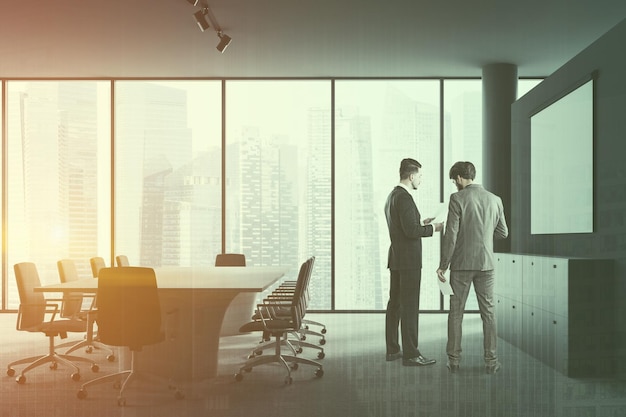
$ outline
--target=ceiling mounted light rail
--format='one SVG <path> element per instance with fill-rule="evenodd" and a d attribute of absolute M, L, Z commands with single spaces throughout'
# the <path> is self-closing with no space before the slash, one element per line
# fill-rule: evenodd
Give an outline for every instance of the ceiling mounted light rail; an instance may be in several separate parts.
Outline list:
<path fill-rule="evenodd" d="M 219 39 L 219 42 L 216 48 L 219 52 L 223 53 L 230 44 L 232 40 L 232 38 L 222 31 L 213 14 L 208 5 L 207 0 L 188 0 L 186 1 L 194 6 L 200 5 L 200 9 L 193 13 L 194 18 L 200 29 L 203 32 L 212 27 L 216 33 Z"/>

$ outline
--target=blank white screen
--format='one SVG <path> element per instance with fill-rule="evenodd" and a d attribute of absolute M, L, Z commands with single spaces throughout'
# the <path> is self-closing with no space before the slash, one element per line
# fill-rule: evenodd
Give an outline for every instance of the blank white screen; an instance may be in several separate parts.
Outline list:
<path fill-rule="evenodd" d="M 531 117 L 531 234 L 593 233 L 593 81 L 589 81 L 538 113 Z"/>

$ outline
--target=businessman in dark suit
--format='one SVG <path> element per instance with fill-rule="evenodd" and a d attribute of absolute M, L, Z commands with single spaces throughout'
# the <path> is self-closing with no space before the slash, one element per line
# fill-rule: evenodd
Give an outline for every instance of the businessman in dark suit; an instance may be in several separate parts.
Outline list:
<path fill-rule="evenodd" d="M 458 371 L 461 358 L 461 343 L 463 314 L 470 287 L 473 283 L 483 325 L 484 347 L 484 359 L 487 373 L 496 373 L 500 368 L 496 350 L 497 334 L 493 299 L 494 277 L 494 262 L 493 243 L 494 239 L 502 239 L 508 237 L 508 230 L 501 198 L 485 190 L 481 185 L 473 183 L 476 172 L 474 165 L 470 162 L 457 162 L 450 169 L 449 176 L 455 184 L 458 191 L 451 195 L 441 253 L 440 263 L 437 274 L 440 281 L 445 282 L 445 271 L 450 268 L 450 284 L 454 293 L 450 298 L 450 310 L 448 318 L 448 340 L 447 344 L 448 368 L 453 374 Z"/>
<path fill-rule="evenodd" d="M 388 267 L 390 271 L 390 291 L 386 314 L 386 360 L 391 361 L 402 358 L 404 366 L 421 366 L 434 364 L 436 360 L 423 357 L 418 347 L 419 300 L 420 292 L 422 260 L 421 238 L 432 236 L 434 231 L 443 230 L 443 223 L 429 224 L 434 219 L 425 219 L 422 226 L 420 214 L 410 192 L 417 189 L 421 181 L 420 163 L 413 159 L 403 159 L 400 166 L 400 182 L 388 196 L 385 207 L 385 212 L 391 243 L 388 255 Z M 399 343 L 398 328 L 400 324 L 401 330 L 402 350 Z"/>

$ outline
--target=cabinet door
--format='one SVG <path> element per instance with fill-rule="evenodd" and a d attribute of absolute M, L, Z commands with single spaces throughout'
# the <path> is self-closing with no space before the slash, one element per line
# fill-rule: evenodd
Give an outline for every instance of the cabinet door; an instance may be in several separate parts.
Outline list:
<path fill-rule="evenodd" d="M 522 263 L 523 255 L 496 253 L 495 280 L 495 293 L 517 301 L 522 301 L 522 282 L 523 276 Z"/>

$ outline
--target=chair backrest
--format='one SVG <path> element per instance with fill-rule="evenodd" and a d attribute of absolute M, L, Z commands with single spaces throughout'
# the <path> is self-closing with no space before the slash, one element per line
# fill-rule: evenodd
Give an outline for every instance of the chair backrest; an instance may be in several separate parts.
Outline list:
<path fill-rule="evenodd" d="M 128 266 L 130 266 L 130 264 L 127 256 L 125 255 L 119 255 L 115 257 L 116 261 L 116 265 L 119 267 Z"/>
<path fill-rule="evenodd" d="M 83 302 L 83 297 L 81 293 L 70 293 L 63 295 L 63 301 L 61 309 L 61 317 L 73 317 L 81 311 Z M 62 259 L 57 262 L 57 267 L 60 279 L 62 283 L 78 280 L 80 278 L 77 270 L 74 261 L 70 259 Z"/>
<path fill-rule="evenodd" d="M 216 255 L 215 262 L 215 266 L 246 266 L 246 261 L 245 254 L 231 253 L 221 253 Z"/>
<path fill-rule="evenodd" d="M 20 310 L 18 315 L 17 330 L 25 330 L 41 324 L 45 320 L 46 302 L 43 293 L 35 292 L 33 288 L 41 286 L 39 275 L 35 264 L 30 262 L 22 262 L 14 265 L 14 269 L 20 301 Z"/>
<path fill-rule="evenodd" d="M 137 267 L 105 267 L 100 270 L 98 280 L 98 314 L 96 319 L 100 341 L 106 344 L 116 346 L 128 346 L 132 350 L 141 350 L 142 346 L 156 343 L 164 340 L 164 335 L 161 329 L 161 311 L 155 274 L 153 268 Z"/>
<path fill-rule="evenodd" d="M 106 267 L 105 261 L 103 257 L 94 257 L 90 258 L 90 264 L 92 272 L 92 276 L 95 278 L 98 277 L 99 270 L 105 267 Z"/>
<path fill-rule="evenodd" d="M 315 258 L 316 257 L 311 257 L 302 263 L 298 275 L 292 301 L 291 312 L 291 318 L 295 328 L 299 328 L 302 320 L 306 312 L 306 308 L 308 288 Z"/>

